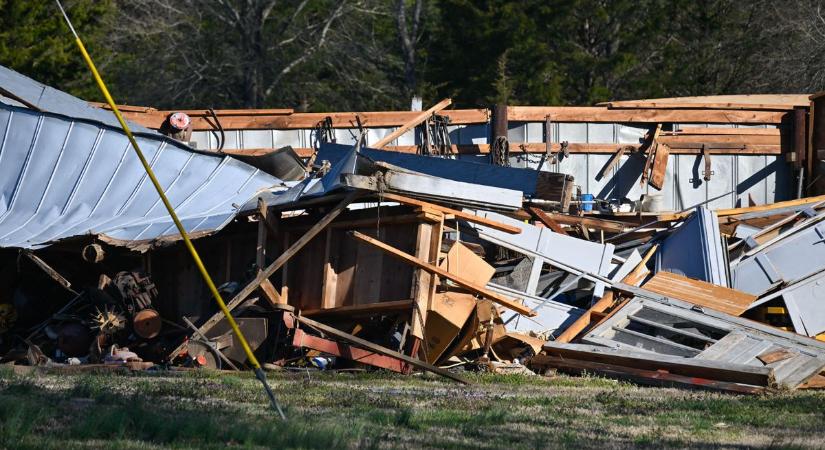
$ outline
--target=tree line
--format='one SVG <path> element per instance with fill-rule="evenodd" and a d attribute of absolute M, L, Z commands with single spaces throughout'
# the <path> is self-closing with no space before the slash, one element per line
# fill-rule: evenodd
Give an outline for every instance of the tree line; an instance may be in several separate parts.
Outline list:
<path fill-rule="evenodd" d="M 423 96 L 425 105 L 449 96 L 461 107 L 484 107 L 497 102 L 525 105 L 587 105 L 610 100 L 720 94 L 817 92 L 825 86 L 822 58 L 825 48 L 825 0 L 750 0 L 142 0 L 64 0 L 71 17 L 119 102 L 165 108 L 293 108 L 304 111 L 409 109 L 412 96 Z M 52 0 L 0 0 L 0 64 L 90 100 L 100 100 L 68 32 Z"/>

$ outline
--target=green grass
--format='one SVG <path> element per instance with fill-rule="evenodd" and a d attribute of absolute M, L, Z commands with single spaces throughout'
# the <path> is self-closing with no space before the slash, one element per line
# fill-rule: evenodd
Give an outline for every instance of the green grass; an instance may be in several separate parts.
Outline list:
<path fill-rule="evenodd" d="M 383 373 L 336 374 L 332 373 L 271 374 L 271 382 L 290 419 L 281 423 L 269 408 L 259 383 L 250 374 L 226 375 L 211 372 L 65 375 L 42 373 L 18 375 L 0 370 L 0 447 L 5 448 L 281 448 L 467 448 L 607 448 L 718 447 L 825 448 L 825 392 L 785 392 L 761 396 L 736 396 L 717 393 L 660 388 L 646 388 L 599 378 L 541 377 L 469 374 L 475 385 L 462 386 L 430 376 L 399 376 Z"/>

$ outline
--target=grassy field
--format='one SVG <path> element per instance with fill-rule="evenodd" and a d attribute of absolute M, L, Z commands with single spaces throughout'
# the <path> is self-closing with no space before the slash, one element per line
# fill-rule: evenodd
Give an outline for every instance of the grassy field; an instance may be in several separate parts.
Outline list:
<path fill-rule="evenodd" d="M 5 370 L 0 377 L 0 446 L 7 448 L 221 448 L 228 446 L 263 448 L 532 448 L 721 447 L 824 448 L 825 440 L 825 393 L 799 392 L 752 397 L 673 389 L 647 388 L 596 378 L 470 375 L 476 383 L 467 387 L 429 377 L 406 377 L 389 374 L 280 373 L 270 375 L 272 383 L 290 419 L 287 423 L 280 422 L 268 408 L 259 383 L 250 376 L 217 374 L 211 372 L 71 375 L 37 373 L 18 375 Z"/>

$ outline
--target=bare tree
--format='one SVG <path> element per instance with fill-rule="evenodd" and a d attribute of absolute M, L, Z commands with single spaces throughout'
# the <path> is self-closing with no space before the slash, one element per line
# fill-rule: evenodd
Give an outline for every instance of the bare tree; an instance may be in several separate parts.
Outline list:
<path fill-rule="evenodd" d="M 262 107 L 271 98 L 279 99 L 278 91 L 284 88 L 284 80 L 330 42 L 338 21 L 359 2 L 347 0 L 328 1 L 292 0 L 131 0 L 121 2 L 119 36 L 115 45 L 126 52 L 134 50 L 143 60 L 143 78 L 160 84 L 154 89 L 165 93 L 168 100 L 179 104 L 205 97 L 207 93 L 222 104 L 254 108 Z M 142 49 L 132 49 L 133 45 L 143 45 Z"/>
<path fill-rule="evenodd" d="M 416 71 L 417 48 L 422 35 L 424 16 L 425 0 L 413 0 L 412 11 L 408 11 L 408 0 L 396 0 L 396 21 L 404 66 L 404 72 L 405 86 L 408 94 L 413 95 L 419 94 Z M 408 17 L 408 12 L 412 13 Z"/>
<path fill-rule="evenodd" d="M 825 89 L 825 36 L 825 2 L 818 0 L 791 0 L 783 2 L 769 2 L 765 5 L 775 18 L 770 29 L 775 47 L 763 57 L 770 62 L 770 70 L 765 73 L 771 76 L 770 85 L 774 90 L 786 92 L 790 90 L 813 93 Z"/>

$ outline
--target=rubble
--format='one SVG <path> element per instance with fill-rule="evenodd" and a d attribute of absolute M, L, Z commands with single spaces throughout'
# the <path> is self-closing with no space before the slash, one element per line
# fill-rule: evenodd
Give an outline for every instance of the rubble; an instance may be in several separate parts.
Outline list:
<path fill-rule="evenodd" d="M 336 142 L 342 115 L 295 117 L 292 122 L 313 130 L 312 149 L 271 145 L 255 149 L 236 148 L 196 150 L 187 145 L 202 132 L 203 118 L 191 111 L 164 115 L 152 109 L 126 108 L 131 117 L 152 122 L 136 129 L 164 188 L 191 233 L 254 354 L 269 368 L 336 370 L 367 367 L 407 374 L 420 369 L 466 384 L 461 370 L 487 370 L 505 373 L 594 373 L 646 383 L 747 393 L 824 386 L 825 341 L 825 313 L 817 287 L 825 272 L 825 260 L 818 250 L 824 239 L 825 198 L 815 196 L 734 208 L 710 207 L 726 192 L 710 193 L 697 204 L 668 211 L 657 191 L 681 186 L 674 178 L 694 176 L 692 183 L 715 183 L 714 164 L 741 150 L 743 159 L 780 133 L 744 131 L 737 137 L 760 136 L 756 144 L 729 145 L 733 135 L 714 128 L 673 128 L 672 123 L 699 121 L 697 106 L 658 113 L 665 117 L 636 134 L 637 144 L 621 144 L 600 155 L 604 164 L 582 179 L 551 169 L 587 149 L 583 143 L 551 142 L 550 135 L 562 125 L 529 109 L 512 108 L 514 119 L 547 126 L 538 167 L 511 167 L 514 154 L 469 155 L 451 141 L 449 123 L 476 120 L 475 112 L 449 111 L 446 99 L 425 112 L 399 114 L 394 130 L 375 131 L 358 114 L 352 143 Z M 245 370 L 247 357 L 222 314 L 214 308 L 127 143 L 106 112 L 5 69 L 0 69 L 0 90 L 15 97 L 0 97 L 0 350 L 4 363 L 52 367 L 112 365 L 138 369 L 158 366 Z M 731 111 L 723 120 L 780 124 L 773 108 L 749 115 Z M 235 114 L 219 127 L 220 134 L 244 131 Z M 680 156 L 696 155 L 695 173 L 682 173 Z M 533 148 L 490 135 L 495 148 Z M 417 154 L 404 151 L 398 140 L 417 135 Z M 632 104 L 596 110 L 626 118 Z M 598 195 L 581 189 L 594 182 L 607 183 Z M 709 106 L 703 117 L 715 124 L 718 110 Z M 276 111 L 275 123 L 293 112 Z M 593 110 L 583 120 L 602 121 Z M 209 110 L 213 121 L 223 120 L 220 113 Z M 639 201 L 626 197 L 636 188 Z"/>

